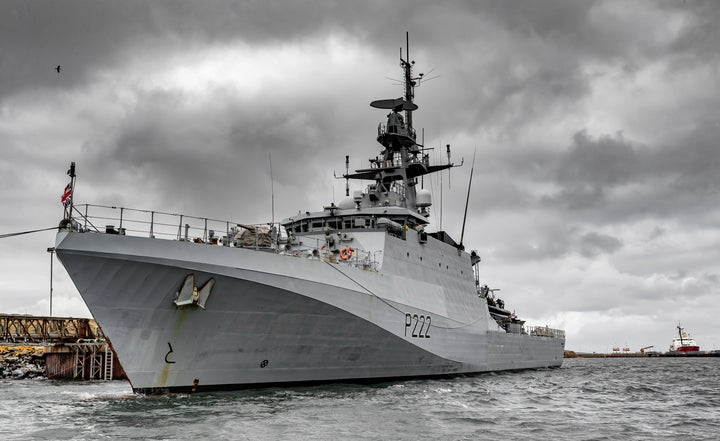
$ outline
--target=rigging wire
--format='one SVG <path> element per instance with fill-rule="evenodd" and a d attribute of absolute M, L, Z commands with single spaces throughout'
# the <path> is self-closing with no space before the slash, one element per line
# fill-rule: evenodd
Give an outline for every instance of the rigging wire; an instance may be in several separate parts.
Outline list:
<path fill-rule="evenodd" d="M 329 262 L 324 262 L 328 265 L 346 277 L 368 293 L 379 300 L 384 303 L 391 308 L 404 315 L 407 313 L 399 309 L 388 301 L 381 297 L 373 293 L 372 291 L 343 271 Z M 475 321 L 458 326 L 443 326 L 435 324 L 429 326 L 442 329 L 459 329 L 468 327 L 480 322 L 484 318 L 480 314 Z M 444 317 L 449 320 L 453 320 L 448 317 Z"/>

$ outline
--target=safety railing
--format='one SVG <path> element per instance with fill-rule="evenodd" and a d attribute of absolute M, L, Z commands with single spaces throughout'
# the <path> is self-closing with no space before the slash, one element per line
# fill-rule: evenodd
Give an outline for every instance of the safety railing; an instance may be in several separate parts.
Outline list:
<path fill-rule="evenodd" d="M 298 247 L 287 244 L 280 249 L 280 253 L 308 259 L 313 259 L 335 264 L 339 263 L 343 263 L 348 266 L 370 271 L 379 271 L 380 267 L 380 263 L 378 259 L 378 254 L 382 253 L 382 250 L 373 251 L 369 251 L 347 247 L 328 247 L 326 241 L 318 238 L 312 239 L 302 238 L 303 245 Z"/>
<path fill-rule="evenodd" d="M 371 251 L 357 250 L 350 248 L 342 248 L 339 252 L 332 251 L 325 253 L 323 259 L 334 263 L 338 261 L 345 261 L 348 266 L 370 271 L 379 271 L 379 264 L 375 254 L 382 253 L 382 249 L 374 252 Z"/>
<path fill-rule="evenodd" d="M 349 266 L 378 272 L 379 266 L 375 254 L 382 251 L 368 251 L 329 247 L 325 240 L 317 239 L 304 239 L 300 242 L 287 235 L 279 225 L 265 224 L 245 224 L 229 221 L 157 211 L 91 204 L 74 205 L 73 227 L 79 231 L 184 241 L 240 248 L 248 248 L 275 252 L 281 254 L 320 260 L 332 263 L 344 263 Z"/>
<path fill-rule="evenodd" d="M 84 231 L 91 231 L 122 235 L 140 236 L 188 241 L 199 243 L 221 244 L 225 246 L 272 248 L 277 240 L 277 227 L 270 224 L 242 224 L 230 221 L 158 211 L 90 204 L 74 205 L 73 219 L 76 223 L 76 227 Z"/>
<path fill-rule="evenodd" d="M 405 125 L 381 123 L 378 124 L 378 137 L 382 136 L 386 134 L 395 134 L 405 136 L 413 139 L 414 141 L 416 138 L 416 132 L 414 128 L 409 128 Z"/>
<path fill-rule="evenodd" d="M 558 338 L 565 338 L 565 331 L 544 326 L 526 326 L 525 328 L 527 333 L 530 335 L 545 337 Z"/>

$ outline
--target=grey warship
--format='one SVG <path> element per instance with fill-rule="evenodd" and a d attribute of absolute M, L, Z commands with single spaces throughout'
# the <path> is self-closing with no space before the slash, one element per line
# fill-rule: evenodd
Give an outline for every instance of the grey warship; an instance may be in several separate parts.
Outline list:
<path fill-rule="evenodd" d="M 562 330 L 524 324 L 480 280 L 480 257 L 442 231 L 430 231 L 431 192 L 422 188 L 420 178 L 455 166 L 450 162 L 431 166 L 428 152 L 418 141 L 413 122 L 415 88 L 423 75 L 413 73 L 414 62 L 400 52 L 405 96 L 374 101 L 370 105 L 390 114 L 377 128 L 380 155 L 370 159 L 370 167 L 350 173 L 346 156 L 346 199 L 314 212 L 299 213 L 276 224 L 252 225 L 146 210 L 69 203 L 56 237 L 56 252 L 93 316 L 115 350 L 135 393 L 188 392 L 331 382 L 387 381 L 411 378 L 449 376 L 493 371 L 560 367 L 566 338 Z M 349 192 L 348 180 L 370 181 L 365 189 Z M 70 190 L 74 192 L 75 170 L 72 164 Z"/>

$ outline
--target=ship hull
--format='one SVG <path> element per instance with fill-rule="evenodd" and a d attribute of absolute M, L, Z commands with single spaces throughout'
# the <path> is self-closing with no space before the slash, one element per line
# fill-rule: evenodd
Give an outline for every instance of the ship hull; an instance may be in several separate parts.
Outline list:
<path fill-rule="evenodd" d="M 282 384 L 300 384 L 342 381 L 375 381 L 391 379 L 456 375 L 499 370 L 556 367 L 562 364 L 564 339 L 514 334 L 489 330 L 486 316 L 470 323 L 384 297 L 381 291 L 392 285 L 392 277 L 355 269 L 341 268 L 336 264 L 257 251 L 182 242 L 88 233 L 59 232 L 56 251 L 98 324 L 109 339 L 135 391 L 148 392 L 231 389 Z M 178 307 L 174 302 L 182 285 L 191 273 L 198 289 L 211 279 L 215 281 L 204 308 L 192 304 Z M 427 317 L 428 327 L 413 317 Z"/>
<path fill-rule="evenodd" d="M 681 346 L 674 350 L 677 352 L 699 352 L 700 350 L 699 346 Z"/>

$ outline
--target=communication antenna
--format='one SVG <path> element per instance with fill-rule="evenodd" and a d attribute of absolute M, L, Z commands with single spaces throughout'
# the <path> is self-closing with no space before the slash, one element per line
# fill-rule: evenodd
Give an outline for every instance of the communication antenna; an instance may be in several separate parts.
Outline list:
<path fill-rule="evenodd" d="M 274 182 L 272 169 L 271 152 L 268 152 L 269 158 L 270 177 L 271 179 L 271 221 L 274 229 Z"/>
<path fill-rule="evenodd" d="M 450 163 L 451 156 L 450 149 L 450 144 L 447 144 L 446 147 L 448 162 L 449 165 Z M 448 188 L 451 189 L 450 173 L 450 169 L 448 169 Z"/>
<path fill-rule="evenodd" d="M 423 126 L 422 131 L 421 140 L 423 148 L 425 145 L 425 129 Z M 424 189 L 424 175 L 421 175 L 421 189 Z M 424 149 L 421 149 L 421 154 L 423 155 L 425 154 Z"/>
<path fill-rule="evenodd" d="M 349 155 L 346 155 L 346 175 L 345 173 L 346 179 L 346 197 L 349 197 L 349 177 L 348 179 L 349 171 Z"/>
<path fill-rule="evenodd" d="M 443 172 L 441 169 L 440 174 L 440 217 L 439 221 L 440 231 L 442 231 L 443 208 Z"/>
<path fill-rule="evenodd" d="M 469 181 L 465 208 L 462 227 L 461 234 L 460 244 L 460 248 L 463 249 L 463 243 L 465 227 L 466 223 L 467 213 L 469 203 L 469 199 L 472 181 L 474 169 L 474 165 L 476 150 L 476 146 L 475 146 L 472 163 L 470 177 Z"/>

